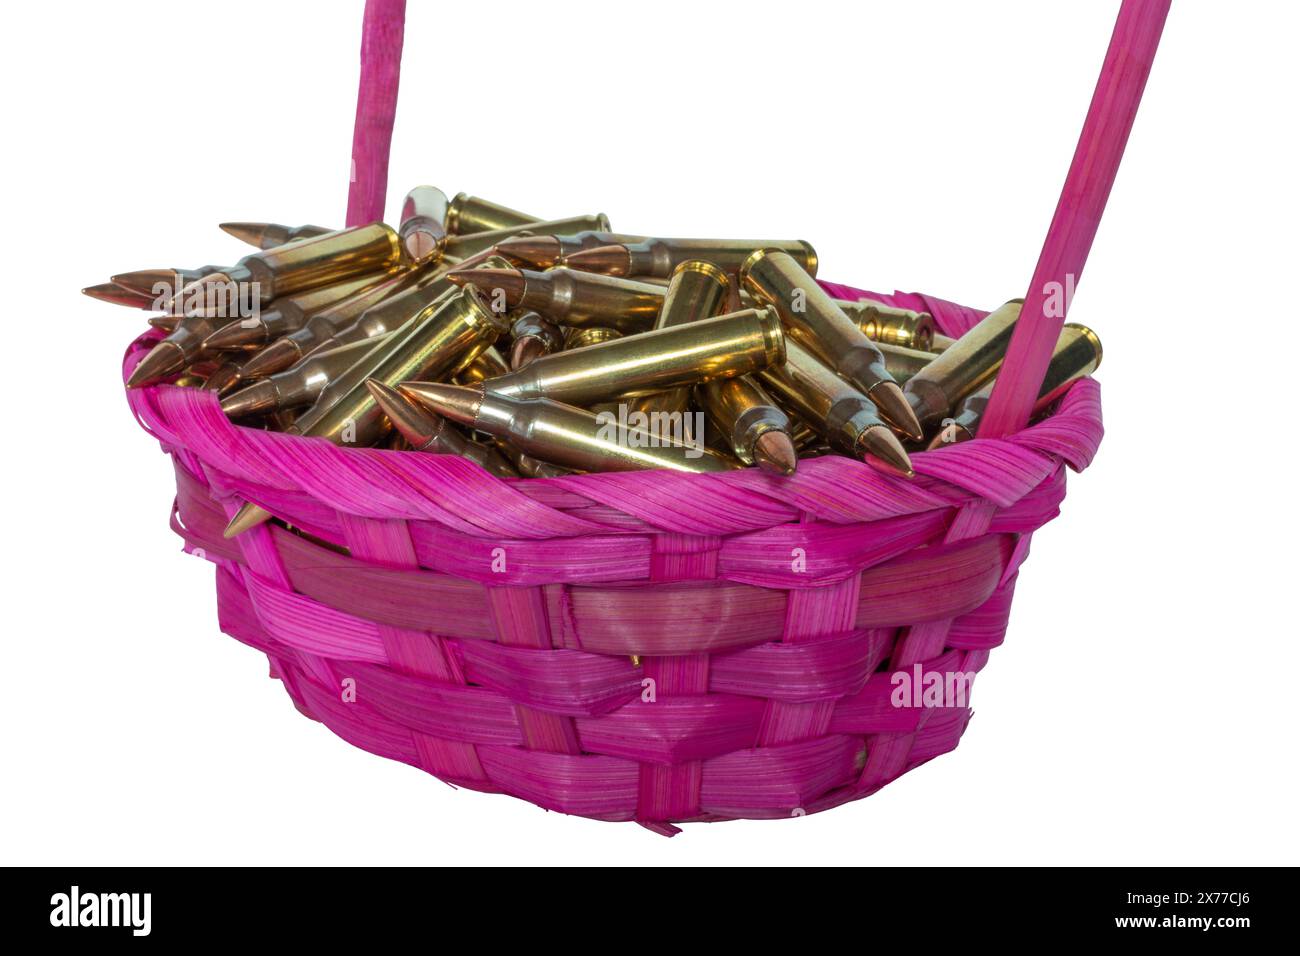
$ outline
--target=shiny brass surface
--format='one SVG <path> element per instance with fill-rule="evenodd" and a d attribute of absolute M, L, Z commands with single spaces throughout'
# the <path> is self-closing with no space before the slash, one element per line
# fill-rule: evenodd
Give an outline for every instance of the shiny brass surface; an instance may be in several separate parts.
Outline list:
<path fill-rule="evenodd" d="M 901 385 L 905 383 L 935 357 L 934 353 L 890 344 L 886 342 L 876 342 L 884 358 L 886 368 L 894 380 Z"/>
<path fill-rule="evenodd" d="M 391 387 L 422 376 L 439 379 L 489 346 L 505 331 L 505 323 L 487 307 L 476 287 L 468 286 L 425 307 L 396 332 L 393 338 L 374 347 L 325 388 L 317 402 L 292 425 L 291 433 L 323 437 L 336 444 L 363 447 L 374 444 L 386 431 L 386 420 L 365 383 L 371 378 Z"/>
<path fill-rule="evenodd" d="M 509 373 L 510 369 L 500 352 L 492 345 L 475 355 L 463 368 L 456 369 L 453 373 L 457 384 L 476 385 L 488 379 L 495 378 Z"/>
<path fill-rule="evenodd" d="M 473 442 L 460 433 L 453 424 L 446 419 L 428 412 L 393 388 L 374 380 L 368 380 L 367 386 L 380 408 L 403 440 L 403 445 L 412 451 L 442 454 L 454 454 L 476 462 L 487 471 L 499 477 L 520 477 L 519 472 L 495 449 Z"/>
<path fill-rule="evenodd" d="M 689 260 L 704 260 L 727 272 L 736 273 L 757 249 L 779 250 L 791 256 L 812 275 L 816 274 L 818 263 L 817 255 L 811 244 L 803 240 L 745 240 L 698 238 L 649 238 L 638 242 L 616 244 L 575 253 L 565 258 L 571 268 L 624 277 L 649 276 L 668 277 L 679 263 Z"/>
<path fill-rule="evenodd" d="M 245 378 L 261 377 L 289 368 L 318 347 L 330 348 L 348 343 L 331 341 L 334 334 L 354 323 L 370 309 L 413 288 L 438 278 L 437 270 L 424 267 L 417 267 L 399 273 L 311 316 L 301 328 L 276 340 L 251 358 L 244 366 L 243 374 Z"/>
<path fill-rule="evenodd" d="M 1091 374 L 1099 367 L 1103 354 L 1100 340 L 1090 328 L 1076 323 L 1066 323 L 1055 347 L 1046 372 L 1044 381 L 1031 412 L 1031 417 L 1042 412 L 1065 392 L 1074 381 Z M 950 420 L 946 419 L 929 446 L 932 450 L 947 444 L 968 440 L 975 437 L 992 393 L 994 381 L 990 381 L 958 403 Z"/>
<path fill-rule="evenodd" d="M 268 249 L 301 239 L 317 237 L 338 230 L 312 225 L 288 226 L 283 224 L 264 222 L 225 222 L 218 226 L 226 233 L 242 241 L 261 249 Z"/>
<path fill-rule="evenodd" d="M 556 268 L 543 272 L 513 269 L 490 269 L 487 275 L 479 276 L 472 271 L 454 271 L 448 277 L 454 282 L 471 281 L 480 286 L 493 304 L 512 311 L 526 309 L 535 311 L 554 322 L 565 326 L 614 328 L 626 334 L 644 332 L 652 327 L 664 301 L 665 292 L 663 288 L 629 280 L 578 272 L 565 268 Z"/>
<path fill-rule="evenodd" d="M 396 231 L 381 222 L 296 241 L 248 255 L 233 266 L 194 281 L 177 293 L 176 299 L 183 303 L 202 291 L 205 286 L 222 282 L 232 282 L 241 288 L 239 299 L 247 297 L 263 303 L 277 297 L 340 281 L 360 274 L 398 269 L 402 260 L 402 246 Z"/>
<path fill-rule="evenodd" d="M 877 413 L 874 404 L 865 396 L 793 339 L 786 339 L 786 363 L 770 366 L 757 376 L 769 392 L 840 451 L 853 456 L 871 455 L 868 460 L 878 458 L 896 472 L 911 476 L 911 466 L 905 452 Z M 873 449 L 872 442 L 881 446 Z"/>
<path fill-rule="evenodd" d="M 564 329 L 565 339 L 565 348 L 570 349 L 577 349 L 624 337 L 622 333 L 613 328 L 594 326 L 583 328 L 569 327 Z"/>
<path fill-rule="evenodd" d="M 237 348 L 258 347 L 302 328 L 311 317 L 372 287 L 380 285 L 389 275 L 381 272 L 364 274 L 341 282 L 315 288 L 298 294 L 280 297 L 254 317 L 235 320 L 221 327 L 204 341 L 207 348 Z"/>
<path fill-rule="evenodd" d="M 424 271 L 410 288 L 386 297 L 368 308 L 351 322 L 337 329 L 316 345 L 316 349 L 331 348 L 390 332 L 399 327 L 415 314 L 433 302 L 452 295 L 459 286 L 450 280 L 451 270 L 461 268 L 460 264 L 445 264 L 439 261 L 429 261 L 418 267 Z M 488 263 L 497 264 L 505 261 L 491 257 Z"/>
<path fill-rule="evenodd" d="M 776 432 L 784 436 L 785 444 L 781 448 L 782 466 L 776 469 L 782 473 L 793 473 L 795 466 L 795 453 L 790 438 L 791 421 L 786 414 L 751 376 L 746 375 L 727 379 L 718 379 L 696 386 L 694 392 L 696 399 L 711 421 L 721 432 L 736 457 L 748 466 L 756 463 L 755 451 L 761 438 L 770 432 Z"/>
<path fill-rule="evenodd" d="M 928 313 L 890 306 L 868 299 L 855 300 L 832 299 L 848 317 L 854 321 L 866 336 L 879 344 L 889 344 L 927 352 L 931 349 L 935 328 L 933 317 Z"/>
<path fill-rule="evenodd" d="M 497 252 L 519 266 L 540 270 L 563 264 L 562 260 L 569 255 L 582 250 L 625 241 L 639 241 L 642 237 L 604 231 L 585 230 L 575 233 L 565 234 L 517 236 L 504 238 L 496 244 Z"/>
<path fill-rule="evenodd" d="M 445 253 L 462 259 L 491 248 L 504 239 L 523 234 L 541 235 L 569 234 L 588 230 L 600 232 L 610 232 L 610 223 L 603 213 L 545 221 L 534 221 L 526 224 L 467 234 L 456 234 L 449 237 L 445 246 Z"/>
<path fill-rule="evenodd" d="M 672 272 L 660 312 L 654 324 L 655 329 L 668 328 L 719 315 L 725 311 L 732 282 L 724 271 L 711 263 L 700 260 L 687 260 L 676 266 Z"/>
<path fill-rule="evenodd" d="M 502 438 L 526 454 L 564 467 L 587 472 L 664 468 L 699 473 L 731 470 L 734 466 L 704 448 L 671 442 L 642 430 L 625 427 L 616 416 L 598 416 L 582 409 L 547 399 L 516 400 L 475 389 L 431 383 L 406 383 L 399 390 L 437 414 L 442 414 L 479 431 Z"/>
<path fill-rule="evenodd" d="M 964 398 L 973 393 L 993 378 L 1001 364 L 1020 313 L 1023 300 L 1015 299 L 1004 304 L 983 319 L 909 379 L 904 390 L 906 396 L 922 425 L 927 428 L 939 422 Z"/>
<path fill-rule="evenodd" d="M 451 236 L 458 236 L 526 225 L 542 221 L 541 217 L 536 217 L 462 192 L 456 195 L 449 203 L 444 220 L 447 233 Z"/>
<path fill-rule="evenodd" d="M 784 361 L 785 340 L 778 315 L 771 309 L 742 311 L 540 357 L 524 368 L 484 383 L 495 394 L 520 400 L 544 397 L 577 405 L 586 405 L 620 396 L 635 397 L 718 378 L 744 374 Z"/>
<path fill-rule="evenodd" d="M 375 339 L 359 341 L 333 349 L 313 353 L 290 369 L 260 379 L 223 398 L 222 409 L 232 418 L 313 405 L 327 386 L 373 349 L 392 338 L 390 333 Z"/>
<path fill-rule="evenodd" d="M 444 222 L 449 209 L 449 201 L 441 190 L 429 185 L 420 185 L 411 190 L 404 199 L 398 233 L 408 256 L 415 263 L 437 258 L 442 252 L 447 236 Z"/>

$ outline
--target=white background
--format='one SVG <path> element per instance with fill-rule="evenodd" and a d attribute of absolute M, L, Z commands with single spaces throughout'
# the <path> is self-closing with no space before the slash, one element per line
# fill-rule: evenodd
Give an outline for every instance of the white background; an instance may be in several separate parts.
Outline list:
<path fill-rule="evenodd" d="M 1297 582 L 1295 501 L 1296 15 L 1292 4 L 1179 2 L 1172 13 L 1122 169 L 1070 315 L 1101 334 L 1107 437 L 1092 469 L 1072 479 L 1062 517 L 1039 533 L 1021 575 L 1009 635 L 977 682 L 974 719 L 961 746 L 860 803 L 794 821 L 693 825 L 677 838 L 545 812 L 521 801 L 452 789 L 414 769 L 357 751 L 297 714 L 261 656 L 217 631 L 211 566 L 185 554 L 166 524 L 174 484 L 168 461 L 134 423 L 121 394 L 119 359 L 143 314 L 89 301 L 76 290 L 128 269 L 232 261 L 249 251 L 215 228 L 224 219 L 341 224 L 346 198 L 361 2 L 29 4 L 9 12 L 13 34 L 3 64 L 9 127 L 5 221 L 5 645 L 0 682 L 0 854 L 5 862 L 54 864 L 425 863 L 938 863 L 1157 864 L 1296 863 Z M 618 230 L 676 235 L 802 236 L 817 244 L 825 277 L 880 290 L 922 290 L 987 308 L 1024 292 L 1079 131 L 1117 9 L 1117 2 L 777 3 L 413 3 L 410 10 L 389 193 L 390 216 L 409 187 L 424 181 L 550 216 L 606 211 Z"/>

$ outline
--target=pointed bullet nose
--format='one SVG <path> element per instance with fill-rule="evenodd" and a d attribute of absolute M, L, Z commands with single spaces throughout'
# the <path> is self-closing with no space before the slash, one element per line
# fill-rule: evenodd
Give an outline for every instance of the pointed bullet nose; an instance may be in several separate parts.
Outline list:
<path fill-rule="evenodd" d="M 182 369 L 185 363 L 185 355 L 181 347 L 172 342 L 165 340 L 158 343 L 141 361 L 132 372 L 127 381 L 127 388 L 135 388 L 154 383 Z"/>
<path fill-rule="evenodd" d="M 517 236 L 502 240 L 496 246 L 497 253 L 519 264 L 538 269 L 548 268 L 556 264 L 561 254 L 561 241 L 552 236 Z"/>
<path fill-rule="evenodd" d="M 170 333 L 176 329 L 179 325 L 179 317 L 174 315 L 162 314 L 150 316 L 147 321 L 150 326 Z"/>
<path fill-rule="evenodd" d="M 182 286 L 182 278 L 173 269 L 146 269 L 110 276 L 112 284 L 152 298 L 157 295 L 156 286 L 163 285 L 174 291 Z"/>
<path fill-rule="evenodd" d="M 400 393 L 420 406 L 460 424 L 475 425 L 483 398 L 483 391 L 479 388 L 422 382 L 406 382 L 397 387 Z"/>
<path fill-rule="evenodd" d="M 274 384 L 265 380 L 261 380 L 247 385 L 221 399 L 222 410 L 229 418 L 238 418 L 273 411 L 277 404 L 277 394 Z"/>
<path fill-rule="evenodd" d="M 564 265 L 571 269 L 614 276 L 627 276 L 631 270 L 631 256 L 629 250 L 624 245 L 610 245 L 572 252 L 564 258 Z"/>
<path fill-rule="evenodd" d="M 868 463 L 882 471 L 910 479 L 915 475 L 909 456 L 898 439 L 889 428 L 883 425 L 877 425 L 867 429 L 859 439 L 859 443 Z"/>
<path fill-rule="evenodd" d="M 260 525 L 271 518 L 271 514 L 252 502 L 246 502 L 229 522 L 223 532 L 223 537 L 227 539 L 233 538 L 244 532 Z"/>
<path fill-rule="evenodd" d="M 271 224 L 262 222 L 229 222 L 219 224 L 220 229 L 233 237 L 250 245 L 261 248 L 262 241 Z"/>
<path fill-rule="evenodd" d="M 298 343 L 292 339 L 286 337 L 278 340 L 250 358 L 243 367 L 242 372 L 245 379 L 264 377 L 289 368 L 302 358 L 302 353 Z"/>
<path fill-rule="evenodd" d="M 203 340 L 203 349 L 226 349 L 245 348 L 262 344 L 267 338 L 266 324 L 259 322 L 246 324 L 246 320 L 240 319 L 225 325 Z"/>
<path fill-rule="evenodd" d="M 368 379 L 365 384 L 371 395 L 397 431 L 415 450 L 421 450 L 428 444 L 436 429 L 436 421 L 428 414 L 400 392 L 375 379 Z"/>
<path fill-rule="evenodd" d="M 81 290 L 82 294 L 97 300 L 134 308 L 150 308 L 154 298 L 109 282 L 86 287 Z"/>
<path fill-rule="evenodd" d="M 784 431 L 772 430 L 761 435 L 756 442 L 753 453 L 756 464 L 763 470 L 770 473 L 786 476 L 794 475 L 797 468 L 797 453 L 789 436 Z"/>
<path fill-rule="evenodd" d="M 872 387 L 867 394 L 877 408 L 881 417 L 912 441 L 922 441 L 924 432 L 916 415 L 900 387 L 893 381 L 883 381 Z"/>
<path fill-rule="evenodd" d="M 232 362 L 227 362 L 219 366 L 205 381 L 203 385 L 204 389 L 215 392 L 220 396 L 226 395 L 240 382 L 241 374 L 239 366 Z"/>
<path fill-rule="evenodd" d="M 523 273 L 517 270 L 494 268 L 479 268 L 475 269 L 458 269 L 447 273 L 447 278 L 457 285 L 463 287 L 471 283 L 478 288 L 484 297 L 490 299 L 499 291 L 505 296 L 507 308 L 514 308 L 522 301 L 526 288 L 527 280 Z"/>

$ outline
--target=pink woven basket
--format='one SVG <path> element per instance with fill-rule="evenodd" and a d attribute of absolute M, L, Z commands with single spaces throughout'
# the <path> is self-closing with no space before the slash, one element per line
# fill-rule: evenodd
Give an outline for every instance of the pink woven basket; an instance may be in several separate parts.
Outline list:
<path fill-rule="evenodd" d="M 789 817 L 854 801 L 958 744 L 970 717 L 969 700 L 952 698 L 953 676 L 975 674 L 1003 639 L 1017 574 L 1034 531 L 1058 513 L 1068 468 L 1086 468 L 1102 436 L 1098 385 L 1088 378 L 1075 383 L 1050 417 L 1024 428 L 1065 315 L 1047 315 L 1043 302 L 1052 282 L 1078 281 L 1142 91 L 1170 0 L 1125 0 L 1067 181 L 978 440 L 914 456 L 917 480 L 900 481 L 843 456 L 808 460 L 792 478 L 774 478 L 755 469 L 714 475 L 644 472 L 501 480 L 459 457 L 332 446 L 328 442 L 233 426 L 210 391 L 164 385 L 127 392 L 134 414 L 174 459 L 178 492 L 171 522 L 189 549 L 216 563 L 221 630 L 263 651 L 299 710 L 361 749 L 417 766 L 455 785 L 516 796 L 553 810 L 674 832 L 678 821 Z M 381 219 L 402 37 L 403 0 L 368 0 L 348 224 Z M 986 314 L 922 294 L 879 295 L 825 282 L 832 294 L 930 311 L 942 333 L 958 336 Z M 221 530 L 243 501 L 255 501 L 283 520 L 224 541 Z M 125 377 L 161 334 L 150 332 L 132 343 L 123 362 Z M 937 682 L 947 693 L 899 700 L 898 687 Z"/>

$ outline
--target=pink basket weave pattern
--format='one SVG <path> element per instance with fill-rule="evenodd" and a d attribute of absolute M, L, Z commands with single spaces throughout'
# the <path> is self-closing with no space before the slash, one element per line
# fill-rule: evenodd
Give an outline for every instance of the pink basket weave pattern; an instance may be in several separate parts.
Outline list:
<path fill-rule="evenodd" d="M 165 385 L 127 392 L 135 416 L 173 458 L 178 492 L 171 522 L 191 550 L 216 563 L 221 630 L 264 652 L 298 709 L 361 749 L 411 764 L 458 786 L 513 795 L 560 812 L 639 824 L 670 836 L 679 822 L 799 816 L 860 798 L 957 744 L 971 716 L 967 700 L 895 699 L 895 675 L 915 683 L 978 672 L 1004 636 L 1017 573 L 1035 530 L 1055 516 L 1065 491 L 1065 470 L 1087 467 L 1102 437 L 1099 388 L 1091 378 L 1074 383 L 1049 417 L 1025 428 L 1066 311 L 1047 308 L 1051 289 L 1069 288 L 1080 278 L 1145 86 L 1171 0 L 1123 0 L 1078 145 L 977 440 L 913 456 L 917 479 L 905 482 L 838 455 L 803 461 L 794 477 L 775 478 L 755 469 L 702 476 L 659 471 L 502 480 L 455 456 L 358 449 L 231 425 L 211 392 Z M 355 225 L 382 218 L 403 36 L 404 0 L 366 0 L 347 223 Z M 823 282 L 832 294 L 932 312 L 940 332 L 958 337 L 986 313 L 910 292 L 884 296 Z M 284 518 L 225 541 L 221 529 L 245 500 Z M 127 348 L 124 379 L 161 334 L 150 331 Z"/>
<path fill-rule="evenodd" d="M 1076 383 L 1053 416 L 1007 439 L 978 440 L 913 457 L 919 478 L 908 483 L 841 456 L 809 460 L 793 478 L 773 478 L 753 469 L 713 476 L 652 471 L 504 481 L 457 457 L 357 448 L 232 426 L 210 392 L 167 386 L 128 392 L 135 415 L 174 458 L 178 487 L 174 524 L 191 549 L 216 563 L 221 628 L 265 653 L 299 709 L 358 747 L 417 766 L 457 786 L 511 794 L 554 810 L 608 820 L 634 820 L 668 833 L 674 822 L 807 814 L 867 795 L 907 770 L 956 746 L 970 716 L 969 706 L 894 706 L 892 673 L 977 673 L 1004 635 L 1016 573 L 1035 529 L 1054 517 L 1065 490 L 1064 469 L 1087 467 L 1102 436 L 1098 386 L 1089 378 Z M 985 314 L 924 295 L 881 296 L 828 284 L 832 293 L 931 311 L 945 334 L 958 335 Z M 243 499 L 258 501 L 317 542 L 270 524 L 225 541 L 220 532 Z M 127 375 L 157 334 L 133 342 L 123 367 Z M 988 529 L 967 535 L 976 516 Z"/>

